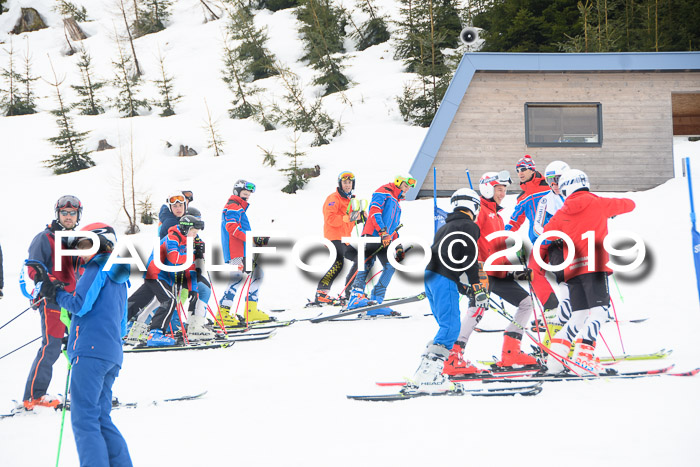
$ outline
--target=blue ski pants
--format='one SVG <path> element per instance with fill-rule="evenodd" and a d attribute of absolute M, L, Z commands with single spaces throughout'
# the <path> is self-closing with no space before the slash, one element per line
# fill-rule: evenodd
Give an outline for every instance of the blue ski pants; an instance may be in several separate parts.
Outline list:
<path fill-rule="evenodd" d="M 70 385 L 71 418 L 72 426 L 81 467 L 133 467 L 125 439 L 111 420 L 110 414 L 112 407 L 112 386 L 120 370 L 119 365 L 101 359 L 83 356 L 75 358 L 72 367 L 72 377 Z"/>
<path fill-rule="evenodd" d="M 424 281 L 426 294 L 430 304 L 432 312 L 439 326 L 439 329 L 433 341 L 434 344 L 445 346 L 447 349 L 451 349 L 459 336 L 461 327 L 459 303 L 459 291 L 456 283 L 446 277 L 429 270 L 425 270 Z"/>

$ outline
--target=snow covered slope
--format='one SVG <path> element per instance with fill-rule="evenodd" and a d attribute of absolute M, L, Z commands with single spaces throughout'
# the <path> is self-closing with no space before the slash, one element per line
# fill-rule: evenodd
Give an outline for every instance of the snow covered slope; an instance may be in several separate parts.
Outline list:
<path fill-rule="evenodd" d="M 236 344 L 229 349 L 127 356 L 113 392 L 123 401 L 145 401 L 209 390 L 203 400 L 114 411 L 113 418 L 127 440 L 135 465 L 351 466 L 364 465 L 583 465 L 697 466 L 694 443 L 700 430 L 699 379 L 649 378 L 644 380 L 549 383 L 536 398 L 437 398 L 382 405 L 347 401 L 344 395 L 379 391 L 374 382 L 412 375 L 422 349 L 438 328 L 425 301 L 401 308 L 412 319 L 343 323 L 295 323 L 266 341 Z M 160 118 L 157 113 L 124 120 L 113 110 L 96 117 L 74 117 L 79 130 L 91 130 L 89 148 L 105 137 L 116 149 L 93 154 L 97 167 L 57 178 L 40 164 L 56 150 L 45 140 L 58 132 L 49 110 L 55 107 L 50 85 L 37 81 L 40 114 L 0 119 L 0 186 L 4 211 L 0 240 L 4 252 L 5 296 L 0 303 L 0 326 L 28 306 L 16 283 L 30 240 L 52 219 L 55 198 L 68 192 L 79 196 L 85 205 L 83 225 L 98 220 L 116 225 L 121 232 L 126 225 L 119 186 L 119 155 L 128 156 L 131 140 L 138 165 L 136 184 L 140 196 L 150 195 L 156 206 L 172 189 L 191 189 L 207 224 L 204 234 L 211 246 L 219 242 L 219 215 L 236 179 L 245 178 L 257 183 L 248 214 L 255 229 L 293 239 L 322 233 L 321 201 L 335 188 L 337 172 L 351 169 L 357 176 L 357 195 L 364 199 L 399 172 L 408 169 L 426 130 L 405 125 L 394 100 L 407 77 L 388 43 L 348 54 L 347 74 L 356 83 L 345 93 L 352 105 L 334 95 L 323 100 L 329 114 L 343 121 L 346 131 L 329 146 L 307 149 L 306 166 L 320 165 L 322 174 L 296 195 L 283 194 L 284 176 L 274 168 L 263 167 L 260 146 L 281 153 L 291 148 L 289 129 L 267 132 L 253 122 L 227 119 L 231 96 L 220 78 L 223 20 L 204 23 L 198 0 L 175 1 L 171 23 L 165 31 L 136 40 L 136 48 L 148 79 L 155 79 L 158 47 L 162 51 L 178 92 L 185 96 L 174 117 Z M 670 361 L 682 370 L 700 366 L 697 332 L 700 314 L 692 262 L 687 187 L 678 167 L 678 177 L 651 191 L 626 194 L 637 203 L 636 211 L 610 221 L 611 230 L 630 230 L 641 235 L 647 246 L 650 266 L 645 276 L 619 281 L 611 290 L 620 319 L 650 317 L 645 323 L 620 326 L 625 351 L 634 353 L 674 348 Z M 34 73 L 50 80 L 49 54 L 70 101 L 75 99 L 66 84 L 79 82 L 74 57 L 62 55 L 64 40 L 60 17 L 50 12 L 51 0 L 9 0 L 10 13 L 0 16 L 0 40 L 6 40 L 19 7 L 31 5 L 43 12 L 50 28 L 13 39 L 16 51 L 23 55 L 27 41 L 34 58 Z M 61 419 L 54 412 L 0 421 L 0 463 L 4 466 L 45 466 L 54 463 Z M 308 317 L 319 311 L 302 308 L 318 280 L 297 270 L 290 259 L 291 248 L 277 242 L 282 262 L 266 263 L 260 308 L 288 308 L 279 319 Z M 108 0 L 83 1 L 94 21 L 83 25 L 90 37 L 85 41 L 101 78 L 112 77 L 114 12 Z M 269 26 L 271 50 L 308 83 L 314 73 L 297 60 L 302 54 L 292 11 L 258 12 L 256 23 Z M 37 343 L 0 360 L 0 412 L 8 411 L 20 396 Z M 404 202 L 402 236 L 432 239 L 432 200 Z M 30 311 L 0 331 L 0 356 L 39 335 L 38 313 Z M 226 141 L 226 154 L 218 159 L 205 149 L 205 97 Z M 466 350 L 472 360 L 500 354 L 500 334 L 476 334 Z M 423 291 L 421 275 L 395 276 L 387 296 L 398 297 Z M 700 144 L 676 141 L 676 158 L 691 156 L 700 181 Z M 69 423 L 65 428 L 61 465 L 78 465 Z M 66 366 L 62 360 L 56 364 L 50 393 L 64 393 Z M 608 323 L 602 333 L 614 354 L 623 351 L 616 327 Z M 151 225 L 133 238 L 147 255 L 156 230 Z M 175 157 L 180 143 L 195 147 L 201 154 L 191 158 Z M 282 96 L 281 86 L 272 78 L 263 82 L 270 96 Z M 488 314 L 481 323 L 485 327 L 503 327 L 503 318 Z M 376 2 L 395 18 L 396 2 L 385 0 Z M 625 368 L 648 368 L 657 362 L 624 363 Z M 510 215 L 515 199 L 507 197 L 505 215 Z M 226 283 L 218 280 L 214 291 L 220 297 Z M 146 96 L 156 97 L 151 85 L 144 88 Z M 132 285 L 140 285 L 140 274 L 133 273 Z M 308 86 L 307 95 L 313 97 L 319 90 Z"/>

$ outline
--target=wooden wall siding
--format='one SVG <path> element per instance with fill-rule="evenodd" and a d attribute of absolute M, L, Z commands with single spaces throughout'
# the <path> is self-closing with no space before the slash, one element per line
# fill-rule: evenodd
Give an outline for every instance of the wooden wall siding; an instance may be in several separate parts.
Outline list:
<path fill-rule="evenodd" d="M 476 185 L 483 172 L 507 169 L 515 182 L 510 191 L 518 191 L 515 163 L 525 154 L 532 155 L 539 171 L 543 171 L 548 163 L 554 160 L 563 160 L 589 174 L 594 191 L 634 191 L 652 188 L 673 177 L 672 135 L 673 128 L 671 92 L 700 92 L 700 73 L 642 73 L 638 72 L 618 73 L 512 73 L 476 72 L 436 157 L 438 190 L 454 190 L 467 185 L 465 169 L 469 167 L 472 181 Z M 524 107 L 525 102 L 601 102 L 603 115 L 603 145 L 599 148 L 552 148 L 526 147 L 525 140 Z M 421 189 L 432 191 L 433 178 L 431 169 Z"/>

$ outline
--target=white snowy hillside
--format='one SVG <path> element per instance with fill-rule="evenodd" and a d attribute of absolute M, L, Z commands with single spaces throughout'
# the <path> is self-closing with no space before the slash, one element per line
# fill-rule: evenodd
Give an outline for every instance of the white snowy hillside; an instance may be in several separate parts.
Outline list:
<path fill-rule="evenodd" d="M 548 466 L 698 466 L 696 443 L 700 430 L 700 377 L 661 377 L 546 383 L 537 397 L 435 397 L 388 403 L 351 402 L 345 395 L 390 392 L 374 383 L 412 376 L 425 345 L 438 329 L 426 300 L 396 308 L 411 318 L 318 323 L 296 322 L 259 342 L 239 342 L 229 348 L 127 355 L 113 393 L 122 402 L 139 402 L 138 408 L 113 410 L 112 418 L 126 439 L 135 466 L 423 466 L 427 465 Z M 53 0 L 8 0 L 9 12 L 0 15 L 0 49 L 12 46 L 22 60 L 28 47 L 33 58 L 38 114 L 0 118 L 0 184 L 4 213 L 0 231 L 5 281 L 0 308 L 0 328 L 28 306 L 17 284 L 30 241 L 53 219 L 53 205 L 60 195 L 72 193 L 84 202 L 83 225 L 99 221 L 114 225 L 123 238 L 128 222 L 122 207 L 120 166 L 134 153 L 137 200 L 150 196 L 156 211 L 172 190 L 190 189 L 207 225 L 202 235 L 211 249 L 220 251 L 220 214 L 236 180 L 243 177 L 257 185 L 247 214 L 259 235 L 270 235 L 277 252 L 262 263 L 266 275 L 260 291 L 260 309 L 286 309 L 273 315 L 280 320 L 309 318 L 338 308 L 303 308 L 314 294 L 319 275 L 303 273 L 293 264 L 291 244 L 304 237 L 322 237 L 322 203 L 337 185 L 337 173 L 351 169 L 357 178 L 356 196 L 368 200 L 374 190 L 409 168 L 427 130 L 403 123 L 395 99 L 408 79 L 390 41 L 358 52 L 351 39 L 346 39 L 346 74 L 353 81 L 348 91 L 323 98 L 324 110 L 343 123 L 344 131 L 325 146 L 310 147 L 312 136 L 302 133 L 299 142 L 305 168 L 319 165 L 321 173 L 294 196 L 280 191 L 288 181 L 278 169 L 289 166 L 282 153 L 292 151 L 294 132 L 286 128 L 265 132 L 257 122 L 228 118 L 232 95 L 221 78 L 224 20 L 205 22 L 200 0 L 175 0 L 166 30 L 134 40 L 146 81 L 158 79 L 158 49 L 164 55 L 176 92 L 183 95 L 174 116 L 161 118 L 157 108 L 138 117 L 122 119 L 110 103 L 116 92 L 109 86 L 103 89 L 107 112 L 97 116 L 72 115 L 78 131 L 90 131 L 85 146 L 93 150 L 103 138 L 116 148 L 90 154 L 97 166 L 58 177 L 41 164 L 57 151 L 46 139 L 57 135 L 50 59 L 69 103 L 78 100 L 69 84 L 81 84 L 76 55 L 67 57 L 62 18 L 52 10 Z M 700 142 L 675 140 L 676 178 L 647 192 L 601 194 L 634 199 L 637 209 L 610 221 L 610 231 L 632 231 L 643 238 L 648 252 L 642 274 L 620 275 L 609 284 L 619 320 L 649 318 L 641 323 L 604 324 L 598 356 L 637 354 L 673 349 L 667 359 L 618 363 L 613 368 L 630 371 L 675 365 L 674 372 L 700 368 L 700 311 L 692 254 L 687 180 L 682 177 L 680 158 L 691 157 L 696 192 L 700 191 Z M 0 465 L 6 467 L 55 466 L 61 421 L 60 412 L 38 410 L 35 414 L 0 419 Z M 38 341 L 4 356 L 40 335 L 39 313 L 31 309 L 0 329 L 0 414 L 9 412 L 21 396 Z M 293 10 L 256 11 L 255 23 L 268 28 L 268 48 L 301 78 L 309 101 L 321 91 L 310 84 L 315 72 L 299 60 L 303 54 Z M 86 7 L 91 21 L 81 23 L 97 77 L 112 80 L 116 48 L 113 30 L 123 27 L 112 0 L 74 1 Z M 433 200 L 403 202 L 401 237 L 430 243 L 433 235 Z M 473 361 L 500 357 L 502 333 L 474 333 L 465 355 Z M 22 6 L 39 9 L 49 28 L 16 36 L 9 35 Z M 386 297 L 403 297 L 423 291 L 422 274 L 395 274 Z M 207 146 L 205 99 L 225 141 L 225 154 L 217 158 Z M 79 465 L 68 413 L 66 418 L 59 466 Z M 138 245 L 145 262 L 156 237 L 156 225 L 142 226 L 139 234 L 127 237 Z M 65 394 L 67 368 L 63 356 L 55 364 L 49 394 Z M 256 82 L 270 99 L 282 102 L 283 87 L 275 77 Z M 504 328 L 506 320 L 489 311 L 479 325 L 487 329 Z M 208 392 L 201 400 L 151 404 L 154 400 Z M 374 1 L 389 18 L 397 18 L 398 1 Z M 277 167 L 264 167 L 261 147 L 279 154 Z M 215 296 L 220 298 L 227 284 L 223 274 L 214 281 Z M 198 151 L 194 157 L 176 157 L 181 144 Z M 141 89 L 145 97 L 157 99 L 157 89 L 151 82 Z M 507 196 L 503 216 L 510 216 L 516 197 Z M 132 292 L 142 284 L 141 273 L 132 271 Z M 408 255 L 406 264 L 418 264 L 420 248 Z M 345 270 L 334 283 L 333 293 L 341 290 Z M 310 257 L 311 264 L 321 264 L 325 253 Z M 438 206 L 449 210 L 449 199 L 439 199 Z M 7 57 L 0 51 L 0 69 Z"/>

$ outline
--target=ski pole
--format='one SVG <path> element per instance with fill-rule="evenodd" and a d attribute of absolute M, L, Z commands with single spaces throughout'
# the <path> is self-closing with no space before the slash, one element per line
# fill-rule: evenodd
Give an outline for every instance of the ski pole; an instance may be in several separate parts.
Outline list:
<path fill-rule="evenodd" d="M 1 326 L 0 325 L 0 329 L 4 328 L 6 326 L 10 323 L 29 310 L 33 308 L 37 304 L 32 304 L 34 305 L 31 305 L 27 308 L 11 319 Z M 42 300 L 46 300 L 44 298 L 36 303 L 40 303 Z"/>
<path fill-rule="evenodd" d="M 612 297 L 610 297 L 610 301 L 613 311 L 615 317 L 615 321 L 617 328 L 623 353 L 627 353 L 625 351 L 624 344 L 622 339 L 620 327 L 619 322 L 614 303 L 612 299 Z"/>
<path fill-rule="evenodd" d="M 56 467 L 58 467 L 59 463 L 62 443 L 62 439 L 64 428 L 66 409 L 68 404 L 69 388 L 70 378 L 72 365 L 71 364 L 67 354 L 67 352 L 64 348 L 63 353 L 68 361 L 68 367 L 66 381 L 65 396 L 62 411 L 61 423 L 59 437 L 56 461 Z"/>
<path fill-rule="evenodd" d="M 624 298 L 619 287 L 618 283 L 614 274 L 612 274 L 613 280 L 613 281 L 615 284 L 618 294 L 619 295 L 622 302 L 624 305 Z"/>
<path fill-rule="evenodd" d="M 217 305 L 218 316 L 221 316 L 220 307 L 218 300 L 216 296 L 214 288 L 214 284 L 210 275 L 207 270 L 207 274 L 211 287 L 211 291 Z M 217 318 L 210 307 L 209 307 L 207 303 L 207 308 L 208 308 L 213 317 L 215 321 L 220 327 L 226 336 L 227 334 L 223 321 Z"/>
<path fill-rule="evenodd" d="M 603 335 L 601 330 L 599 333 L 599 335 L 601 339 L 605 345 L 613 361 L 616 361 L 616 359 L 610 348 L 607 343 Z"/>
<path fill-rule="evenodd" d="M 30 341 L 11 351 L 2 356 L 0 356 L 0 360 L 1 359 L 15 352 L 32 343 L 36 341 L 42 337 L 40 336 Z"/>

